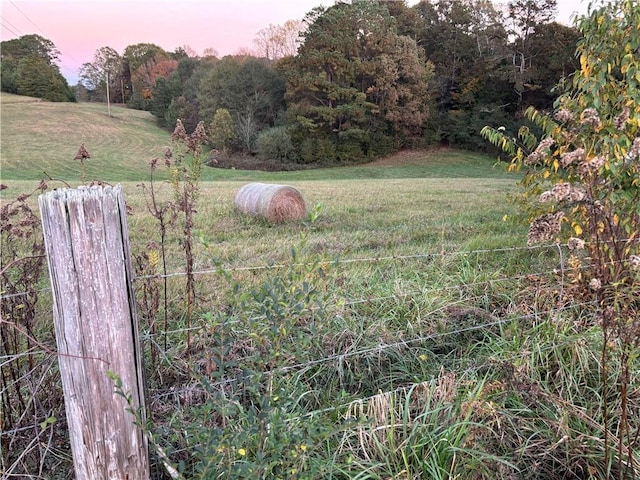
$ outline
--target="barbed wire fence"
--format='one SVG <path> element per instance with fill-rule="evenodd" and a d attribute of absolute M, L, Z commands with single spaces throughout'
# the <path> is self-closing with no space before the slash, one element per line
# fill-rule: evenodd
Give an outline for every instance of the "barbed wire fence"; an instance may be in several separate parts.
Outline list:
<path fill-rule="evenodd" d="M 572 302 L 568 303 L 562 299 L 569 275 L 567 245 L 553 244 L 450 252 L 425 252 L 417 254 L 345 258 L 315 262 L 335 269 L 346 268 L 351 265 L 403 263 L 402 268 L 411 268 L 404 265 L 413 261 L 450 260 L 475 257 L 479 264 L 484 256 L 499 257 L 506 263 L 510 255 L 537 254 L 546 255 L 550 261 L 540 262 L 539 270 L 519 273 L 515 275 L 496 275 L 471 282 L 431 285 L 357 298 L 340 298 L 338 304 L 343 311 L 363 305 L 394 301 L 405 301 L 414 297 L 436 297 L 440 294 L 449 301 L 445 304 L 439 304 L 419 313 L 424 318 L 446 312 L 460 303 L 445 295 L 481 287 L 491 288 L 503 284 L 517 284 L 537 278 L 554 278 L 560 289 L 557 303 L 545 309 L 522 313 L 513 312 L 498 316 L 488 311 L 479 322 L 455 326 L 444 331 L 423 333 L 392 341 L 381 342 L 374 346 L 356 344 L 345 346 L 344 350 L 304 361 L 275 366 L 247 376 L 243 381 L 249 381 L 266 376 L 297 375 L 318 366 L 339 370 L 344 363 L 352 359 L 378 355 L 394 350 L 408 350 L 437 339 L 487 330 L 518 322 L 549 318 L 570 310 L 592 307 L 590 303 Z M 0 368 L 3 372 L 1 397 L 5 400 L 7 391 L 19 391 L 24 398 L 17 399 L 14 404 L 4 403 L 2 409 L 10 409 L 14 419 L 11 425 L 2 424 L 0 430 L 0 446 L 2 450 L 0 472 L 8 478 L 21 475 L 46 476 L 50 469 L 60 469 L 62 479 L 72 470 L 70 451 L 65 445 L 65 427 L 64 408 L 57 366 L 57 355 L 50 312 L 40 309 L 41 319 L 36 320 L 40 327 L 34 330 L 40 337 L 30 339 L 30 349 L 16 354 L 7 354 L 4 347 L 0 353 Z M 211 276 L 260 271 L 273 272 L 294 266 L 307 267 L 306 263 L 282 263 L 270 265 L 219 266 L 197 270 L 192 274 L 202 282 Z M 149 407 L 152 411 L 157 402 L 179 405 L 184 402 L 184 396 L 199 388 L 196 381 L 149 390 Z M 162 351 L 160 336 L 184 334 L 186 329 L 173 327 L 167 330 L 157 330 L 153 335 L 142 326 L 142 340 Z M 348 408 L 351 403 L 339 403 L 306 412 L 304 417 Z M 141 275 L 134 278 L 135 283 L 154 278 L 180 278 L 186 276 L 184 272 L 177 271 L 162 275 Z M 27 357 L 35 361 L 22 364 L 20 375 L 5 376 L 6 367 Z M 48 307 L 51 303 L 51 288 L 42 288 L 37 291 L 40 302 Z M 223 378 L 209 383 L 208 388 L 221 388 L 236 380 L 232 378 Z M 28 335 L 25 330 L 6 319 L 0 321 L 13 328 L 16 336 Z M 0 296 L 2 303 L 32 292 L 20 292 Z M 249 323 L 263 321 L 264 315 L 254 315 L 243 320 Z M 233 360 L 239 365 L 253 358 L 249 356 L 239 356 Z M 360 400 L 365 403 L 376 395 L 363 394 Z M 55 404 L 42 402 L 44 396 L 55 400 Z M 203 325 L 191 326 L 192 331 L 203 330 Z M 468 372 L 463 370 L 455 373 L 461 377 Z M 413 388 L 413 383 L 398 388 Z M 172 358 L 166 357 L 162 361 L 171 362 Z M 338 298 L 341 292 L 334 292 Z"/>

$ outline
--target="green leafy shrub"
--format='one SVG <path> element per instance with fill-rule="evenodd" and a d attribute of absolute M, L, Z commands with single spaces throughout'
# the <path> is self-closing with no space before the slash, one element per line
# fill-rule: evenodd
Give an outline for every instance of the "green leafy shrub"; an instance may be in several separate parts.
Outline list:
<path fill-rule="evenodd" d="M 568 264 L 573 265 L 572 283 L 581 287 L 583 298 L 589 299 L 594 307 L 594 321 L 601 325 L 603 336 L 601 360 L 602 378 L 602 400 L 605 460 L 612 461 L 609 452 L 610 436 L 615 438 L 617 478 L 631 478 L 634 474 L 634 456 L 638 446 L 639 426 L 629 422 L 629 397 L 634 380 L 632 374 L 640 345 L 640 220 L 640 92 L 640 35 L 637 27 L 640 22 L 640 7 L 635 1 L 617 0 L 591 12 L 578 23 L 583 36 L 577 48 L 581 67 L 574 75 L 565 92 L 556 100 L 553 115 L 529 109 L 526 116 L 543 130 L 540 142 L 527 127 L 521 127 L 517 138 L 509 138 L 502 131 L 485 127 L 482 135 L 513 156 L 511 169 L 525 172 L 521 185 L 525 188 L 520 200 L 531 221 L 528 237 L 528 243 L 549 241 L 566 242 L 571 253 Z M 614 376 L 609 364 L 618 361 L 621 367 Z M 619 395 L 614 416 L 611 396 Z"/>
<path fill-rule="evenodd" d="M 220 108 L 215 113 L 209 129 L 210 130 L 209 139 L 211 145 L 215 148 L 223 151 L 224 152 L 229 149 L 236 138 L 236 134 L 234 122 L 228 109 Z"/>
<path fill-rule="evenodd" d="M 319 163 L 326 164 L 333 163 L 336 155 L 336 151 L 335 144 L 330 139 L 318 137 L 308 137 L 303 139 L 300 145 L 300 163 L 309 164 Z"/>
<path fill-rule="evenodd" d="M 295 150 L 292 143 L 291 138 L 285 126 L 278 126 L 263 131 L 257 136 L 256 145 L 258 154 L 261 158 L 268 159 L 286 161 L 291 161 L 295 159 Z"/>

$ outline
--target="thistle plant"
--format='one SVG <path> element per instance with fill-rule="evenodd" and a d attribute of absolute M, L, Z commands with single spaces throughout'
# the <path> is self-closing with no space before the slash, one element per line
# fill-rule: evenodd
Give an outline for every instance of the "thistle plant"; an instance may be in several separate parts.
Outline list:
<path fill-rule="evenodd" d="M 520 202 L 531 219 L 528 243 L 544 241 L 566 242 L 570 248 L 569 265 L 581 265 L 578 281 L 596 306 L 595 318 L 601 326 L 603 334 L 601 362 L 605 432 L 617 432 L 617 478 L 635 478 L 639 471 L 635 452 L 639 439 L 639 426 L 629 421 L 629 387 L 633 380 L 631 371 L 640 346 L 640 273 L 638 266 L 640 250 L 640 119 L 640 40 L 637 27 L 640 22 L 640 6 L 629 0 L 616 0 L 581 19 L 579 26 L 583 36 L 577 47 L 581 68 L 575 72 L 567 90 L 556 100 L 552 114 L 529 108 L 526 116 L 544 132 L 539 141 L 527 127 L 522 127 L 515 138 L 509 138 L 502 129 L 483 128 L 483 136 L 512 155 L 511 170 L 524 172 Z M 607 400 L 613 392 L 619 395 L 618 418 L 612 417 Z M 609 363 L 620 362 L 620 378 L 609 378 Z M 609 459 L 609 440 L 605 439 L 605 456 Z M 618 392 L 609 391 L 614 385 Z"/>
<path fill-rule="evenodd" d="M 154 175 L 158 167 L 159 158 L 155 158 L 150 161 L 150 177 L 149 186 L 143 183 L 139 185 L 145 194 L 147 210 L 149 211 L 157 223 L 160 235 L 160 259 L 162 267 L 163 291 L 162 295 L 163 299 L 164 332 L 164 350 L 167 350 L 168 310 L 168 296 L 167 273 L 166 250 L 166 239 L 169 228 L 175 223 L 177 214 L 174 202 L 159 202 L 154 181 Z M 138 268 L 141 275 L 149 275 L 148 269 L 156 275 L 156 265 L 149 261 L 148 254 L 146 251 L 138 261 Z M 172 151 L 167 146 L 164 156 L 164 162 L 166 167 L 171 168 L 171 163 Z M 158 309 L 148 311 L 148 317 L 154 319 L 149 322 L 154 323 L 156 313 Z M 154 289 L 143 287 L 143 292 L 148 292 Z M 144 283 L 154 283 L 150 280 L 146 279 Z M 148 302 L 153 305 L 155 302 Z"/>
<path fill-rule="evenodd" d="M 81 167 L 81 180 L 84 184 L 86 179 L 85 164 L 85 160 L 91 158 L 90 154 L 87 150 L 84 143 L 81 144 L 73 160 L 79 160 Z"/>
<path fill-rule="evenodd" d="M 196 295 L 194 273 L 194 233 L 196 206 L 199 194 L 199 181 L 203 164 L 202 146 L 208 141 L 203 122 L 198 123 L 194 131 L 189 135 L 178 118 L 174 131 L 171 136 L 173 147 L 172 153 L 167 153 L 166 157 L 170 170 L 170 181 L 174 190 L 175 208 L 181 214 L 183 231 L 182 241 L 185 254 L 186 266 L 186 347 L 189 352 L 190 340 L 190 332 L 192 313 Z"/>

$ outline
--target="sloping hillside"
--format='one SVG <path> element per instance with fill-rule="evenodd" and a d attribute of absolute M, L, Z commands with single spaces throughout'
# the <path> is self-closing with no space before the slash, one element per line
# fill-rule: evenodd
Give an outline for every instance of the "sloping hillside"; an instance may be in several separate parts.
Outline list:
<path fill-rule="evenodd" d="M 165 146 L 170 143 L 170 134 L 157 127 L 151 114 L 118 106 L 112 106 L 110 117 L 105 104 L 81 103 L 55 103 L 3 93 L 0 96 L 1 110 L 1 138 L 0 158 L 2 179 L 20 179 L 31 180 L 42 178 L 45 172 L 51 177 L 69 180 L 79 179 L 81 175 L 80 162 L 74 159 L 80 145 L 84 143 L 91 156 L 86 162 L 86 179 L 99 178 L 106 181 L 137 180 L 147 178 L 149 173 L 148 164 L 152 158 L 163 155 Z"/>
<path fill-rule="evenodd" d="M 154 117 L 148 112 L 134 110 L 121 106 L 112 106 L 110 116 L 105 104 L 89 103 L 52 103 L 33 98 L 2 93 L 0 97 L 1 111 L 0 153 L 1 175 L 3 182 L 21 180 L 35 181 L 49 177 L 73 183 L 83 179 L 90 181 L 95 179 L 109 182 L 146 181 L 150 175 L 149 162 L 154 158 L 163 158 L 165 149 L 171 142 L 169 132 L 156 126 Z M 408 178 L 505 178 L 504 169 L 495 168 L 495 158 L 480 154 L 450 149 L 405 151 L 362 165 L 280 172 L 243 169 L 247 162 L 258 161 L 252 157 L 232 158 L 226 168 L 204 168 L 201 180 L 273 181 Z M 82 164 L 74 158 L 83 142 L 91 157 Z M 166 178 L 161 171 L 155 178 Z"/>

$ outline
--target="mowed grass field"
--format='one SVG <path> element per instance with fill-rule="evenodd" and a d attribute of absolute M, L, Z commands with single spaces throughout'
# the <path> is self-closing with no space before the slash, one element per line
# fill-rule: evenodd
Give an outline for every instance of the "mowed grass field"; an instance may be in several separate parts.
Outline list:
<path fill-rule="evenodd" d="M 79 161 L 73 160 L 82 142 L 92 156 L 85 164 L 86 180 L 98 179 L 109 182 L 143 181 L 149 178 L 149 162 L 154 158 L 162 158 L 166 148 L 171 142 L 169 132 L 156 126 L 154 117 L 148 112 L 134 110 L 112 105 L 109 117 L 106 104 L 88 103 L 53 103 L 1 92 L 0 97 L 2 147 L 0 157 L 3 180 L 39 180 L 44 174 L 70 182 L 81 180 Z M 444 177 L 485 178 L 506 178 L 501 168 L 494 168 L 494 158 L 457 151 L 442 150 L 431 152 L 405 152 L 361 166 L 275 173 L 204 168 L 201 180 L 289 180 L 300 179 L 315 180 L 383 178 L 440 178 Z"/>
<path fill-rule="evenodd" d="M 515 212 L 507 196 L 515 191 L 515 178 L 509 175 L 488 156 L 446 149 L 441 150 L 404 152 L 363 165 L 348 167 L 281 172 L 243 171 L 205 167 L 202 176 L 196 228 L 203 236 L 216 244 L 221 257 L 236 264 L 248 261 L 279 261 L 288 254 L 287 243 L 297 236 L 292 234 L 300 225 L 269 226 L 237 214 L 233 206 L 234 193 L 247 182 L 285 183 L 300 189 L 310 210 L 319 207 L 321 214 L 312 234 L 318 249 L 328 254 L 361 254 L 365 255 L 404 254 L 434 248 L 438 251 L 493 248 L 524 244 L 523 228 L 502 220 Z M 0 181 L 10 188 L 1 192 L 3 202 L 32 190 L 43 177 L 61 180 L 73 187 L 79 185 L 82 173 L 80 163 L 73 158 L 82 142 L 92 156 L 85 163 L 85 179 L 121 184 L 134 213 L 129 220 L 132 244 L 143 243 L 156 236 L 156 227 L 145 206 L 147 198 L 139 184 L 150 185 L 149 160 L 162 156 L 170 141 L 170 133 L 156 126 L 151 114 L 113 105 L 110 118 L 105 104 L 80 103 L 76 104 L 42 102 L 36 99 L 1 93 Z M 159 200 L 170 201 L 173 193 L 167 181 L 167 172 L 160 167 L 153 176 Z M 50 188 L 64 188 L 63 182 L 50 181 Z M 171 269 L 180 269 L 179 259 Z"/>
<path fill-rule="evenodd" d="M 186 320 L 183 232 L 180 219 L 167 230 L 167 297 L 157 261 L 151 260 L 161 241 L 158 223 L 149 212 L 150 160 L 163 154 L 171 135 L 157 127 L 151 114 L 113 106 L 111 118 L 102 104 L 55 104 L 2 94 L 1 161 L 2 204 L 34 189 L 42 178 L 52 177 L 48 189 L 81 185 L 81 169 L 74 157 L 81 142 L 92 155 L 86 162 L 86 179 L 121 184 L 130 210 L 127 218 L 136 274 L 136 289 L 152 432 L 185 478 L 432 479 L 561 478 L 574 478 L 568 473 L 601 467 L 601 445 L 591 446 L 591 439 L 600 435 L 597 390 L 598 331 L 579 307 L 573 308 L 568 287 L 557 289 L 554 283 L 564 254 L 558 246 L 526 248 L 526 225 L 517 221 L 517 208 L 510 199 L 517 191 L 517 177 L 506 173 L 488 156 L 453 150 L 403 152 L 359 166 L 283 172 L 225 170 L 205 167 L 200 184 L 194 226 L 196 299 L 190 319 Z M 4 467 L 13 474 L 37 472 L 44 464 L 54 478 L 73 478 L 60 383 L 54 367 L 56 357 L 45 351 L 38 359 L 47 382 L 41 382 L 18 353 L 7 364 L 19 365 L 16 384 L 52 386 L 27 392 L 49 409 L 15 418 L 35 418 L 36 432 L 53 415 L 57 449 L 37 451 L 30 435 L 18 429 L 11 441 L 25 450 L 7 453 Z M 299 189 L 315 219 L 276 225 L 240 214 L 233 206 L 234 193 L 247 182 L 283 183 Z M 40 277 L 37 316 L 30 325 L 39 341 L 55 351 L 48 275 Z M 175 199 L 166 169 L 159 167 L 152 181 L 160 207 Z M 170 478 L 156 461 L 152 478 Z M 586 414 L 567 399 L 596 408 Z M 570 432 L 566 419 L 577 418 Z M 28 200 L 37 212 L 36 195 Z M 545 392 L 532 401 L 531 392 Z"/>
<path fill-rule="evenodd" d="M 163 146 L 168 144 L 168 135 L 154 126 L 153 118 L 146 112 L 128 110 L 122 107 L 112 107 L 112 116 L 108 117 L 106 105 L 86 103 L 81 104 L 44 102 L 34 99 L 2 93 L 0 97 L 2 146 L 0 159 L 3 180 L 12 179 L 33 180 L 49 176 L 70 181 L 80 178 L 80 164 L 74 157 L 83 142 L 92 156 L 91 162 L 87 162 L 86 174 L 88 179 L 100 176 L 106 181 L 121 180 L 137 180 L 142 176 L 150 159 L 164 152 Z"/>

